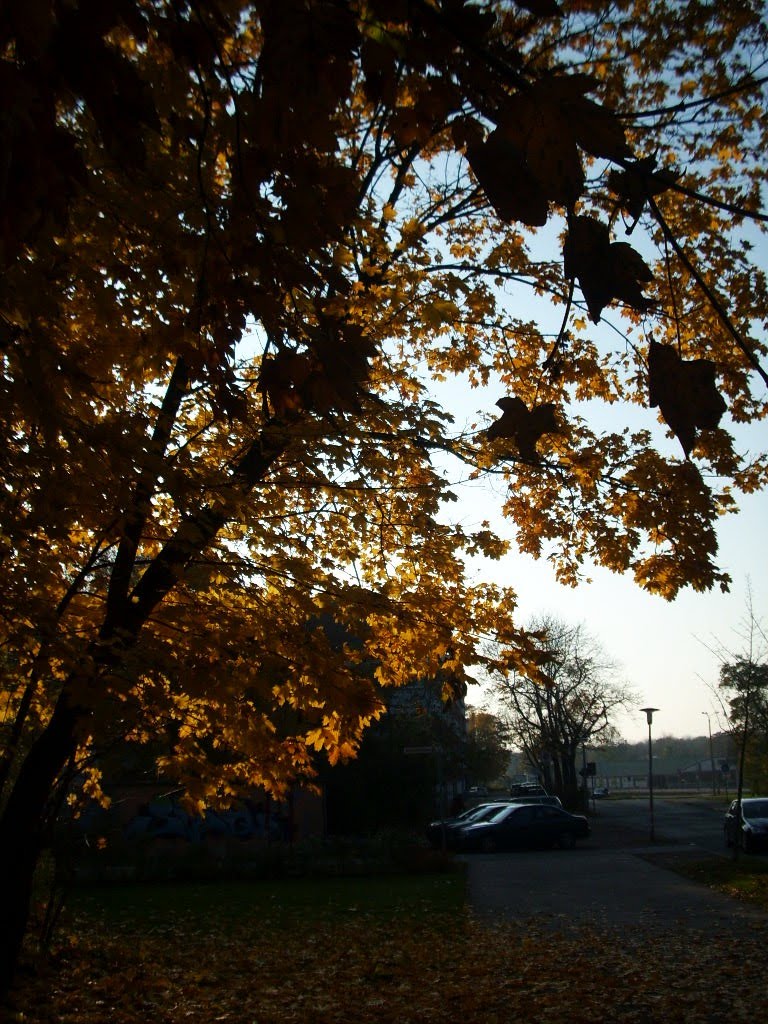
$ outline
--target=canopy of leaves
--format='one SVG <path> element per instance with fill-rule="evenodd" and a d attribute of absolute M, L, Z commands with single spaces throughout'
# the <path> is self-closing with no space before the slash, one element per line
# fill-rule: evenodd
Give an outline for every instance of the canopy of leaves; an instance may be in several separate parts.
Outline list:
<path fill-rule="evenodd" d="M 534 652 L 510 621 L 513 593 L 468 581 L 463 554 L 505 552 L 490 530 L 469 533 L 440 513 L 451 493 L 441 457 L 502 478 L 521 550 L 550 553 L 567 582 L 589 557 L 665 596 L 728 582 L 716 559 L 715 521 L 732 503 L 731 490 L 765 484 L 766 454 L 739 455 L 714 409 L 724 400 L 733 423 L 764 418 L 766 280 L 746 235 L 757 233 L 768 143 L 761 72 L 768 51 L 766 23 L 749 5 L 583 0 L 577 3 L 350 0 L 73 1 L 6 5 L 0 23 L 3 164 L 0 245 L 0 418 L 3 430 L 0 546 L 6 574 L 0 600 L 3 705 L 8 714 L 6 770 L 56 713 L 71 716 L 54 777 L 82 750 L 120 738 L 159 744 L 163 769 L 185 780 L 194 803 L 258 784 L 277 792 L 292 775 L 312 775 L 316 753 L 345 759 L 383 706 L 379 687 L 450 668 L 460 680 L 485 634 L 497 636 L 512 666 L 525 671 Z M 506 419 L 461 431 L 428 393 L 429 384 L 453 376 L 498 386 Z M 650 388 L 687 457 L 669 451 L 661 423 L 630 432 L 620 411 L 630 402 L 647 408 Z M 664 396 L 691 366 L 706 366 L 706 398 L 691 387 L 681 407 Z M 364 644 L 335 646 L 311 623 L 330 610 Z M 545 224 L 563 239 L 542 262 L 523 227 Z M 517 283 L 543 302 L 539 326 L 510 294 Z M 587 422 L 582 403 L 595 400 L 613 408 L 614 420 Z M 568 311 L 555 339 L 545 320 L 556 304 Z M 583 315 L 615 326 L 608 345 Z M 631 246 L 621 235 L 625 211 L 640 241 Z M 648 371 L 652 341 L 666 354 Z"/>

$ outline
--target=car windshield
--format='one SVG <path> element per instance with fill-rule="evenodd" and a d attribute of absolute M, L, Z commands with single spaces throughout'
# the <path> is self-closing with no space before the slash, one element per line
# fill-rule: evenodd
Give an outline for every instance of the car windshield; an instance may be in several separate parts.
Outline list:
<path fill-rule="evenodd" d="M 497 809 L 489 818 L 485 819 L 491 822 L 496 822 L 504 819 L 514 810 L 520 805 L 511 804 Z"/>
<path fill-rule="evenodd" d="M 746 818 L 768 818 L 768 799 L 764 800 L 752 800 L 744 801 L 742 805 L 743 816 Z"/>
<path fill-rule="evenodd" d="M 506 806 L 496 803 L 479 805 L 464 812 L 455 819 L 459 823 L 463 826 L 486 820 L 497 812 L 501 806 Z"/>
<path fill-rule="evenodd" d="M 468 821 L 474 819 L 483 808 L 476 807 L 465 810 L 456 816 L 455 821 Z"/>
<path fill-rule="evenodd" d="M 495 812 L 496 808 L 494 805 L 482 805 L 484 806 L 474 808 L 473 812 L 469 816 L 468 821 L 474 821 L 483 820 Z"/>
<path fill-rule="evenodd" d="M 494 818 L 500 810 L 505 809 L 505 805 L 495 804 L 490 804 L 477 809 L 478 813 L 473 816 L 470 823 L 475 823 L 484 822 Z"/>

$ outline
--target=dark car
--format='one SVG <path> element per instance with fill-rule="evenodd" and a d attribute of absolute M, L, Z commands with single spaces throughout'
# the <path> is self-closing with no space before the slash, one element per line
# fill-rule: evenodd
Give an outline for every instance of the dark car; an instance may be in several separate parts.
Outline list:
<path fill-rule="evenodd" d="M 491 817 L 484 821 L 467 824 L 457 830 L 454 839 L 458 850 L 492 852 L 497 850 L 530 847 L 548 847 L 557 846 L 568 849 L 573 848 L 577 839 L 589 837 L 590 827 L 587 818 L 581 815 L 575 815 L 555 806 L 529 803 L 512 803 L 500 809 Z"/>
<path fill-rule="evenodd" d="M 509 802 L 520 803 L 529 803 L 546 804 L 558 807 L 562 807 L 562 802 L 557 796 L 543 795 L 541 796 L 518 796 Z"/>
<path fill-rule="evenodd" d="M 736 842 L 747 853 L 768 849 L 768 798 L 742 798 L 741 805 L 741 817 L 739 821 L 739 801 L 734 799 L 725 815 L 724 832 L 726 845 L 732 848 Z"/>
<path fill-rule="evenodd" d="M 426 828 L 426 836 L 432 848 L 438 848 L 442 846 L 442 833 L 445 832 L 445 847 L 452 847 L 455 834 L 461 827 L 490 818 L 509 804 L 501 802 L 488 802 L 476 806 L 467 810 L 456 816 L 439 821 L 433 821 Z"/>
<path fill-rule="evenodd" d="M 545 790 L 541 785 L 534 783 L 515 783 L 510 788 L 510 796 L 515 800 L 521 797 L 527 797 L 544 796 L 548 795 Z"/>

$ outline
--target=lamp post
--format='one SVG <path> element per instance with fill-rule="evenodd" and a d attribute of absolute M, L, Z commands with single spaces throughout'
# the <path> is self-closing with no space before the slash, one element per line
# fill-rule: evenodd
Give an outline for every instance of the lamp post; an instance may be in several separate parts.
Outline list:
<path fill-rule="evenodd" d="M 701 712 L 708 718 L 709 740 L 710 763 L 712 790 L 712 795 L 716 797 L 715 765 L 713 751 L 713 745 L 710 714 L 707 712 Z"/>
<path fill-rule="evenodd" d="M 648 751 L 649 767 L 648 771 L 649 787 L 650 830 L 650 841 L 655 843 L 654 801 L 653 803 L 653 777 L 652 754 L 652 740 L 651 729 L 654 712 L 660 709 L 648 707 L 641 709 L 646 715 L 648 726 Z"/>

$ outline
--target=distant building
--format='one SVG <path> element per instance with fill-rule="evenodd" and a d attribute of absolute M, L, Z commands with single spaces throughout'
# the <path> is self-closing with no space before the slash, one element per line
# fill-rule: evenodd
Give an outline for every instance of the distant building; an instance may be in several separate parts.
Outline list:
<path fill-rule="evenodd" d="M 707 756 L 706 747 L 702 758 L 691 759 L 690 743 L 683 747 L 679 755 L 658 755 L 653 751 L 653 782 L 655 788 L 697 791 L 706 790 L 727 793 L 736 789 L 738 757 L 732 739 L 726 732 L 713 737 L 712 756 Z M 639 744 L 629 747 L 629 756 L 621 758 L 611 748 L 591 750 L 587 748 L 587 760 L 596 763 L 595 787 L 606 787 L 612 792 L 647 788 L 649 767 L 647 752 L 636 753 Z M 674 743 L 668 740 L 667 747 L 674 749 Z"/>

